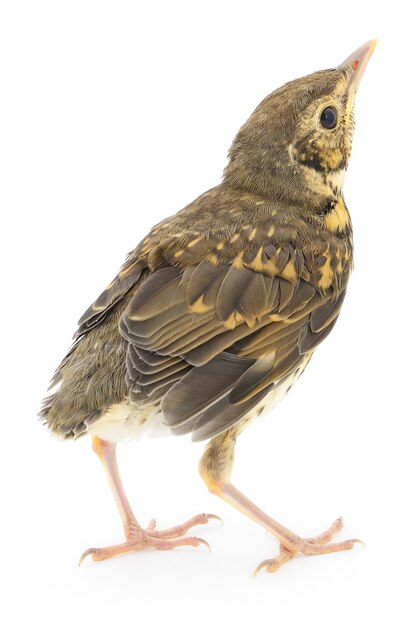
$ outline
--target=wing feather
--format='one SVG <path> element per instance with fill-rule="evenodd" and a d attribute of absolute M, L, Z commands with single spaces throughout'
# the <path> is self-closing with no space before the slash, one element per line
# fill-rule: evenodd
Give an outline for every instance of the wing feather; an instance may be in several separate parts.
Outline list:
<path fill-rule="evenodd" d="M 101 322 L 112 308 L 128 293 L 130 289 L 140 281 L 143 276 L 147 274 L 146 264 L 143 260 L 129 256 L 127 260 L 116 277 L 104 291 L 100 295 L 92 305 L 87 309 L 78 322 L 79 327 L 73 338 L 77 339 L 96 326 Z"/>
<path fill-rule="evenodd" d="M 338 316 L 344 293 L 337 299 L 323 293 L 309 282 L 299 278 L 291 282 L 277 276 L 271 276 L 241 266 L 214 265 L 202 262 L 192 268 L 169 267 L 158 269 L 143 281 L 129 302 L 120 321 L 120 331 L 129 343 L 127 366 L 131 400 L 138 402 L 159 402 L 165 420 L 176 435 L 192 431 L 194 440 L 204 439 L 221 432 L 245 416 L 277 384 L 286 379 L 329 332 Z"/>
<path fill-rule="evenodd" d="M 226 353 L 222 353 L 200 368 L 194 368 L 190 371 L 168 391 L 162 402 L 162 411 L 168 424 L 179 426 L 194 418 L 229 392 L 240 377 L 255 361 L 246 357 L 241 357 Z M 181 415 L 178 411 L 181 406 Z"/>

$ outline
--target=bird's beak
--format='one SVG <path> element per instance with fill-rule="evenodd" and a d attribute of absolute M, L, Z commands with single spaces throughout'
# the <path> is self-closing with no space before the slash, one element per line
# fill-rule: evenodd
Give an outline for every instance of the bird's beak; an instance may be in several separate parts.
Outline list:
<path fill-rule="evenodd" d="M 376 38 L 367 42 L 361 46 L 354 52 L 342 63 L 338 67 L 341 69 L 349 70 L 351 73 L 348 85 L 348 90 L 354 94 L 355 94 L 369 60 L 376 46 L 378 41 Z"/>

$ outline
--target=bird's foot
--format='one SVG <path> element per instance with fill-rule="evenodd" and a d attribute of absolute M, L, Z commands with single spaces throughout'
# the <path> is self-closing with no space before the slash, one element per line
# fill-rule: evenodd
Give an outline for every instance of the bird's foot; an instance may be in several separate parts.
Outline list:
<path fill-rule="evenodd" d="M 343 518 L 338 518 L 331 526 L 328 530 L 314 537 L 305 539 L 299 538 L 293 543 L 286 546 L 282 544 L 280 546 L 280 551 L 278 556 L 272 559 L 267 559 L 261 562 L 255 570 L 254 575 L 263 569 L 270 573 L 277 571 L 282 566 L 298 554 L 311 555 L 323 554 L 352 549 L 357 542 L 364 545 L 362 541 L 357 539 L 353 539 L 335 543 L 330 542 L 336 532 L 340 531 L 343 526 Z"/>
<path fill-rule="evenodd" d="M 196 547 L 202 544 L 211 549 L 208 543 L 203 539 L 193 536 L 184 537 L 183 535 L 191 528 L 197 525 L 206 524 L 211 519 L 216 519 L 222 521 L 218 516 L 211 514 L 199 514 L 182 524 L 160 531 L 156 530 L 156 523 L 154 519 L 150 521 L 147 529 L 142 529 L 135 520 L 128 524 L 125 531 L 127 542 L 111 546 L 100 548 L 91 548 L 84 551 L 80 559 L 79 566 L 87 556 L 91 555 L 93 560 L 98 561 L 103 560 L 132 551 L 141 550 L 147 547 L 152 547 L 159 550 L 169 550 L 181 546 L 191 546 Z"/>

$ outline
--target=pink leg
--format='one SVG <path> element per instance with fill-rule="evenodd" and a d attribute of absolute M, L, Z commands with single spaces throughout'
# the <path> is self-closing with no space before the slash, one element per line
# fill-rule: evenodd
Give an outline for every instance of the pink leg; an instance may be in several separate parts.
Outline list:
<path fill-rule="evenodd" d="M 329 543 L 335 533 L 343 527 L 343 519 L 339 518 L 324 532 L 312 538 L 304 539 L 276 521 L 259 508 L 234 486 L 230 481 L 234 447 L 237 434 L 233 427 L 230 431 L 225 432 L 213 438 L 208 445 L 200 464 L 201 474 L 210 491 L 224 500 L 263 527 L 277 538 L 280 543 L 280 553 L 276 558 L 263 561 L 256 569 L 255 574 L 265 567 L 267 571 L 273 572 L 299 553 L 310 555 L 322 554 L 352 549 L 356 543 L 363 543 L 358 540 L 353 539 L 335 543 Z"/>
<path fill-rule="evenodd" d="M 148 546 L 161 550 L 167 550 L 184 545 L 198 546 L 202 544 L 210 547 L 205 540 L 195 537 L 182 537 L 186 532 L 195 525 L 205 524 L 211 519 L 221 519 L 217 516 L 210 514 L 199 514 L 184 523 L 165 530 L 155 530 L 155 520 L 151 521 L 147 529 L 142 529 L 135 517 L 125 493 L 118 469 L 116 457 L 116 444 L 103 440 L 98 437 L 93 437 L 92 444 L 93 450 L 99 457 L 105 469 L 112 492 L 122 520 L 127 542 L 103 548 L 90 548 L 81 555 L 80 564 L 87 555 L 92 555 L 93 560 L 102 560 L 135 550 L 140 550 Z"/>
<path fill-rule="evenodd" d="M 135 530 L 140 528 L 140 527 L 131 508 L 122 483 L 117 463 L 116 454 L 116 444 L 101 439 L 96 436 L 92 438 L 92 446 L 93 450 L 98 456 L 105 470 L 113 496 L 122 520 L 127 541 L 129 541 L 131 534 L 135 534 Z"/>

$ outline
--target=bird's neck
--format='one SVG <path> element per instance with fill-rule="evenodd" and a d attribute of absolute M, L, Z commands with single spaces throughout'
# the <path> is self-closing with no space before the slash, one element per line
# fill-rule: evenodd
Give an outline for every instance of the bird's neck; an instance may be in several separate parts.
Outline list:
<path fill-rule="evenodd" d="M 284 148 L 280 151 L 262 150 L 258 153 L 240 152 L 233 155 L 224 172 L 224 182 L 234 188 L 257 195 L 268 200 L 276 200 L 286 204 L 308 206 L 313 210 L 323 211 L 324 207 L 338 201 L 341 194 L 345 168 L 341 168 L 333 171 L 326 171 L 317 169 L 311 165 L 303 164 L 296 160 L 289 148 Z"/>

